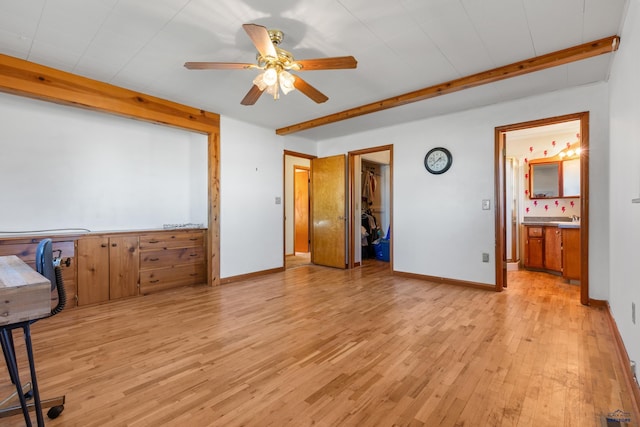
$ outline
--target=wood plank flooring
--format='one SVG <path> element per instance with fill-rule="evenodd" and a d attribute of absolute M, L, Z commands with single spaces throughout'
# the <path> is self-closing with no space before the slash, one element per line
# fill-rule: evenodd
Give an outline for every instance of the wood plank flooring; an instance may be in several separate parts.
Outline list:
<path fill-rule="evenodd" d="M 306 266 L 215 288 L 193 287 L 67 311 L 32 326 L 41 393 L 44 398 L 66 394 L 65 411 L 56 420 L 47 420 L 47 426 L 559 426 L 601 426 L 602 416 L 615 410 L 632 411 L 628 392 L 625 388 L 604 309 L 579 305 L 579 286 L 566 284 L 555 276 L 533 272 L 509 272 L 509 289 L 500 293 L 392 276 L 385 262 L 370 262 L 352 271 Z M 12 390 L 5 369 L 0 375 L 0 397 Z M 0 420 L 2 426 L 23 426 L 20 415 Z"/>
<path fill-rule="evenodd" d="M 297 253 L 290 255 L 285 256 L 285 269 L 296 268 L 302 266 L 306 266 L 311 264 L 311 256 L 310 252 L 306 253 Z"/>

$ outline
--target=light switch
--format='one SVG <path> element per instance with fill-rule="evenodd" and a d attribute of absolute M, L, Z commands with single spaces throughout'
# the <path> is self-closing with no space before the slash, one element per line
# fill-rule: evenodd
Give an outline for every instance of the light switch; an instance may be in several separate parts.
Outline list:
<path fill-rule="evenodd" d="M 281 197 L 275 197 L 275 204 L 277 205 L 281 204 Z"/>
<path fill-rule="evenodd" d="M 490 210 L 490 200 L 488 199 L 483 199 L 482 202 L 482 210 Z"/>

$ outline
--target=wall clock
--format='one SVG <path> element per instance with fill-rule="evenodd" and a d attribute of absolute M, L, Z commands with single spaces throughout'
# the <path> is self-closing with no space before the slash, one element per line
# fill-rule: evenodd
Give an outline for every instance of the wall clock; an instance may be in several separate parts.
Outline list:
<path fill-rule="evenodd" d="M 447 171 L 451 167 L 452 163 L 452 156 L 449 150 L 441 147 L 437 147 L 430 150 L 426 155 L 424 159 L 424 165 L 427 171 L 433 174 L 441 174 Z"/>

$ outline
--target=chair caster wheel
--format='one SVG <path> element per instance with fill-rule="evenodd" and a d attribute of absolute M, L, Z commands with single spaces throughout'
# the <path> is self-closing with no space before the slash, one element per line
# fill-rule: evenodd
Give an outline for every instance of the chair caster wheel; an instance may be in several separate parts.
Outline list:
<path fill-rule="evenodd" d="M 65 406 L 61 405 L 57 405 L 59 406 L 55 406 L 51 407 L 47 413 L 48 418 L 50 419 L 54 419 L 58 417 L 63 411 Z"/>

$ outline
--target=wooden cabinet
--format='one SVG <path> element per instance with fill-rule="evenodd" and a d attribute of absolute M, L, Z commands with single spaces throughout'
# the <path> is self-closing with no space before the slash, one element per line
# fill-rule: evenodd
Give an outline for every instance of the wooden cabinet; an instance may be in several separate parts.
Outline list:
<path fill-rule="evenodd" d="M 138 295 L 138 236 L 98 236 L 80 238 L 77 243 L 78 255 L 78 305 L 92 304 L 130 296 Z"/>
<path fill-rule="evenodd" d="M 186 285 L 206 283 L 207 271 L 206 229 L 183 229 L 181 230 L 161 230 L 150 232 L 130 232 L 53 236 L 5 237 L 0 239 L 0 256 L 16 255 L 35 269 L 35 254 L 38 243 L 45 238 L 52 238 L 54 255 L 63 261 L 61 265 L 67 297 L 67 308 L 104 302 Z M 57 302 L 52 300 L 52 307 Z M 53 292 L 52 298 L 58 294 Z"/>
<path fill-rule="evenodd" d="M 144 294 L 160 290 L 186 285 L 202 283 L 206 282 L 206 261 L 205 230 L 173 230 L 140 235 L 140 292 Z"/>
<path fill-rule="evenodd" d="M 526 226 L 525 254 L 524 265 L 530 268 L 544 268 L 544 248 L 543 244 L 544 240 L 543 227 L 537 226 Z"/>
<path fill-rule="evenodd" d="M 576 228 L 571 229 L 562 229 L 562 243 L 563 249 L 562 253 L 563 267 L 563 277 L 570 280 L 580 280 L 581 275 L 580 274 L 581 263 L 580 252 L 580 229 Z"/>
<path fill-rule="evenodd" d="M 557 227 L 544 227 L 544 268 L 551 271 L 560 272 L 562 271 L 562 239 L 561 230 Z"/>
<path fill-rule="evenodd" d="M 61 258 L 61 268 L 64 285 L 67 297 L 66 307 L 71 308 L 76 306 L 76 269 L 75 246 L 74 239 L 70 237 L 58 237 L 52 239 L 52 244 L 55 257 Z M 35 238 L 15 238 L 0 240 L 0 256 L 16 255 L 26 263 L 35 269 L 35 253 L 39 242 L 47 236 Z M 52 297 L 57 298 L 57 292 L 53 292 Z M 52 302 L 53 306 L 57 302 Z"/>
<path fill-rule="evenodd" d="M 562 276 L 566 279 L 580 280 L 580 228 L 561 228 L 554 226 L 525 226 L 525 248 L 524 266 L 527 268 L 542 269 L 554 272 L 562 273 Z"/>

